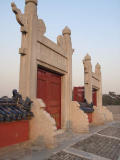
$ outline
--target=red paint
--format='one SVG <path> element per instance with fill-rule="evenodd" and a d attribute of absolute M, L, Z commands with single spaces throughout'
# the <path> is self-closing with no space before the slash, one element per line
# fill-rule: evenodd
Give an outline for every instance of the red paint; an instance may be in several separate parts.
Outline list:
<path fill-rule="evenodd" d="M 84 102 L 84 94 L 85 96 L 84 91 L 84 87 L 74 87 L 73 92 L 73 100 L 76 101 L 80 102 Z M 95 89 L 93 89 L 92 95 L 93 101 L 93 103 L 96 107 L 97 105 L 97 90 Z"/>
<path fill-rule="evenodd" d="M 76 101 L 80 102 L 84 102 L 84 87 L 74 87 L 73 92 L 73 100 Z"/>
<path fill-rule="evenodd" d="M 94 106 L 97 106 L 97 90 L 93 90 L 93 102 Z"/>
<path fill-rule="evenodd" d="M 59 130 L 61 127 L 61 76 L 57 74 L 46 71 L 42 69 L 38 69 L 37 78 L 37 98 L 42 98 L 46 105 L 46 111 L 51 114 L 51 116 L 55 119 L 57 127 Z"/>
<path fill-rule="evenodd" d="M 76 101 L 80 102 L 84 102 L 84 87 L 74 87 L 73 92 L 73 100 Z M 96 107 L 97 105 L 97 90 L 95 89 L 94 88 L 92 94 L 93 99 L 93 103 Z M 89 122 L 90 124 L 92 121 L 92 113 L 87 113 Z"/>
<path fill-rule="evenodd" d="M 10 122 L 0 123 L 0 147 L 4 147 L 15 144 L 23 142 L 28 140 L 29 138 L 29 121 L 25 120 L 27 121 L 22 120 L 20 121 Z"/>
<path fill-rule="evenodd" d="M 89 122 L 90 124 L 92 121 L 92 113 L 87 113 Z"/>

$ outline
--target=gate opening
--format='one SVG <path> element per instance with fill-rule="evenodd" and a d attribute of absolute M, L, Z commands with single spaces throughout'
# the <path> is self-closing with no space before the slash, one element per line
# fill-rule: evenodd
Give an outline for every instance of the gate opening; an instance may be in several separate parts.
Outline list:
<path fill-rule="evenodd" d="M 42 68 L 38 68 L 37 75 L 37 98 L 41 98 L 45 103 L 46 104 L 46 108 L 45 108 L 48 113 L 50 113 L 51 116 L 55 119 L 56 123 L 57 129 L 60 129 L 61 127 L 61 75 L 52 72 Z"/>

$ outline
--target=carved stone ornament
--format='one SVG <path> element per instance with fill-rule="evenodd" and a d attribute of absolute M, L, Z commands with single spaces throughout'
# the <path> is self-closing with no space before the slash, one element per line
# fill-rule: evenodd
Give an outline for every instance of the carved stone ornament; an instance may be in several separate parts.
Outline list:
<path fill-rule="evenodd" d="M 67 25 L 63 30 L 62 32 L 63 36 L 65 34 L 71 35 L 71 31 Z"/>
<path fill-rule="evenodd" d="M 62 35 L 59 35 L 57 38 L 57 44 L 62 48 L 65 50 L 65 41 Z"/>
<path fill-rule="evenodd" d="M 12 9 L 16 16 L 16 18 L 19 24 L 22 26 L 24 25 L 24 20 L 23 15 L 20 10 L 20 8 L 19 10 L 14 2 L 12 2 L 11 5 Z"/>
<path fill-rule="evenodd" d="M 91 56 L 88 54 L 86 55 L 84 60 L 87 60 L 85 61 L 89 60 L 90 61 L 91 60 Z"/>
<path fill-rule="evenodd" d="M 46 31 L 46 27 L 44 21 L 41 19 L 39 19 L 38 22 L 38 33 L 39 31 L 40 35 L 44 35 Z"/>

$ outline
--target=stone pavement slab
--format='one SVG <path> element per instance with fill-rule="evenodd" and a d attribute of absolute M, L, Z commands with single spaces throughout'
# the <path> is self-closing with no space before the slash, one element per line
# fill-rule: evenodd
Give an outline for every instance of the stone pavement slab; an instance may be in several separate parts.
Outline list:
<path fill-rule="evenodd" d="M 82 141 L 80 141 L 74 145 L 72 147 L 76 149 L 84 151 L 88 153 L 92 153 L 96 155 L 100 155 L 99 156 L 113 160 L 117 160 L 119 158 L 120 154 L 120 139 L 109 138 L 105 136 L 97 135 L 99 134 L 95 134 L 86 139 Z"/>
<path fill-rule="evenodd" d="M 61 151 L 59 152 L 47 159 L 48 160 L 90 160 L 85 158 L 69 153 L 68 153 L 64 151 Z"/>
<path fill-rule="evenodd" d="M 68 153 L 69 153 L 79 156 L 83 157 L 89 160 L 110 160 L 110 159 L 99 156 L 88 152 L 83 152 L 85 151 L 75 149 L 75 148 L 70 147 L 64 150 L 65 151 Z"/>
<path fill-rule="evenodd" d="M 120 128 L 114 127 L 110 126 L 112 127 L 109 127 L 105 129 L 98 132 L 99 134 L 104 135 L 115 137 L 119 138 L 120 140 Z"/>

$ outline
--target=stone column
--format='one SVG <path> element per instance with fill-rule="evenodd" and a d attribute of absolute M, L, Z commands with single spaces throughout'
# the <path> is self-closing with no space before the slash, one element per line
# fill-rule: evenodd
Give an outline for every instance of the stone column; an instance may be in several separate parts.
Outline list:
<path fill-rule="evenodd" d="M 98 84 L 99 82 L 99 89 L 97 91 L 97 106 L 100 107 L 102 106 L 102 84 L 101 71 L 101 67 L 99 63 L 97 63 L 95 67 L 95 73 L 97 76 L 99 80 Z"/>
<path fill-rule="evenodd" d="M 34 16 L 32 15 L 37 16 L 37 6 L 38 0 L 25 0 L 25 15 L 30 16 L 32 16 L 30 15 Z"/>
<path fill-rule="evenodd" d="M 83 61 L 84 67 L 84 86 L 85 92 L 84 90 L 85 94 L 85 98 L 89 104 L 92 102 L 92 68 L 91 61 L 91 57 L 87 54 L 84 59 Z"/>
<path fill-rule="evenodd" d="M 70 37 L 71 33 L 71 30 L 67 27 L 66 26 L 63 30 L 62 34 L 63 34 L 64 43 L 65 45 L 64 44 L 66 54 L 68 59 L 68 65 L 67 63 L 68 67 L 68 72 L 65 76 L 64 74 L 65 88 L 64 88 L 66 91 L 66 102 L 67 100 L 66 106 L 67 104 L 66 109 L 66 122 L 67 128 L 69 128 L 70 112 L 70 105 L 72 101 L 72 56 L 73 52 L 71 40 L 71 35 Z"/>
<path fill-rule="evenodd" d="M 21 53 L 20 60 L 20 70 L 19 91 L 23 96 L 24 97 L 28 96 L 31 98 L 37 97 L 36 96 L 36 78 L 35 78 L 37 74 L 36 54 L 37 28 L 38 24 L 37 9 L 37 0 L 25 0 L 25 12 L 23 15 L 20 10 L 21 9 L 18 9 L 14 3 L 11 4 L 13 12 L 15 13 L 17 21 L 21 25 L 22 39 L 21 43 L 21 47 L 19 50 L 20 55 Z"/>
<path fill-rule="evenodd" d="M 36 87 L 37 83 L 36 85 L 37 79 L 37 68 L 36 55 L 37 41 L 38 25 L 37 8 L 37 0 L 26 0 L 25 3 L 25 14 L 27 18 L 28 28 L 28 56 L 26 56 L 26 84 L 27 82 L 26 87 L 26 96 L 29 96 L 31 98 L 36 98 L 36 91 L 37 85 Z"/>

